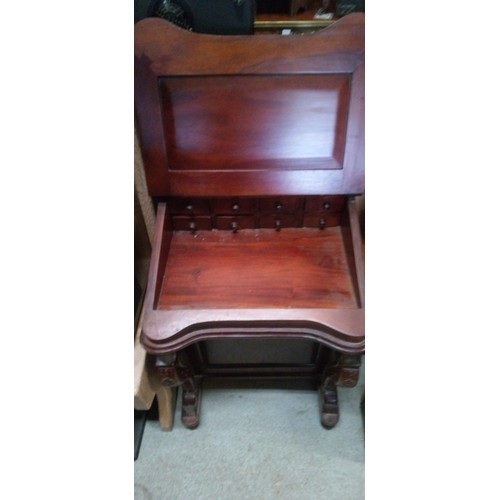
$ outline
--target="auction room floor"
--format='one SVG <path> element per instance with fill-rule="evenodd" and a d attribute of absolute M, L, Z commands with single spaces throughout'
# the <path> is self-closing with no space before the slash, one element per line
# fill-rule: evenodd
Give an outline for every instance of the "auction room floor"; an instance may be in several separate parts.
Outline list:
<path fill-rule="evenodd" d="M 364 359 L 359 382 L 355 388 L 338 388 L 340 419 L 335 429 L 327 431 L 320 426 L 317 392 L 301 390 L 251 389 L 235 389 L 216 381 L 204 383 L 201 404 L 201 423 L 195 431 L 184 428 L 180 421 L 180 405 L 177 404 L 173 431 L 162 433 L 157 420 L 147 420 L 138 458 L 135 462 L 135 500 L 264 500 L 268 499 L 301 500 L 362 500 L 364 496 L 364 432 L 360 403 L 364 388 Z"/>

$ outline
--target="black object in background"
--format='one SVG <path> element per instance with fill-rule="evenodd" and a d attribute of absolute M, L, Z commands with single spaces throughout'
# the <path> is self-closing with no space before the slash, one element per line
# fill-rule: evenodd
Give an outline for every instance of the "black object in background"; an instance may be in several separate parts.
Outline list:
<path fill-rule="evenodd" d="M 341 17 L 354 12 L 365 12 L 365 0 L 335 0 L 335 12 L 336 16 Z"/>
<path fill-rule="evenodd" d="M 194 20 L 190 6 L 183 0 L 159 0 L 152 3 L 151 14 L 152 17 L 159 17 L 168 21 L 186 30 L 193 31 Z"/>
<path fill-rule="evenodd" d="M 135 23 L 147 17 L 159 17 L 165 19 L 182 28 L 198 33 L 228 35 L 237 35 L 254 34 L 254 0 L 135 0 Z"/>
<path fill-rule="evenodd" d="M 256 0 L 257 10 L 258 14 L 267 14 L 271 13 L 280 14 L 289 14 L 290 10 L 290 0 Z"/>
<path fill-rule="evenodd" d="M 147 17 L 151 17 L 150 10 L 150 4 L 155 2 L 152 0 L 134 0 L 134 24 Z"/>

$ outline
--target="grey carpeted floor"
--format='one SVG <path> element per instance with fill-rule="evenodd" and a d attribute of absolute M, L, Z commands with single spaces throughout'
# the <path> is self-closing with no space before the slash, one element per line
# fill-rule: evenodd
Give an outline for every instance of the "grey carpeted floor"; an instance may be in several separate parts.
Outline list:
<path fill-rule="evenodd" d="M 364 433 L 360 403 L 364 388 L 364 364 L 357 387 L 349 389 L 339 387 L 340 421 L 334 429 L 326 431 L 319 424 L 318 397 L 315 391 L 263 389 L 236 389 L 222 386 L 219 382 L 205 382 L 202 395 L 200 427 L 193 431 L 185 429 L 180 422 L 180 404 L 177 405 L 173 432 L 160 431 L 158 422 L 150 420 L 146 424 L 139 456 L 135 463 L 135 500 L 239 500 L 243 499 L 360 500 L 364 499 Z"/>

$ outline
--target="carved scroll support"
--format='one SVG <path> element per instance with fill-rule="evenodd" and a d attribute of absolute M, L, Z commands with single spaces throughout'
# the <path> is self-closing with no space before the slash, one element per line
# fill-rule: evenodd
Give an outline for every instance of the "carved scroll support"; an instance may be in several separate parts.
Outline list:
<path fill-rule="evenodd" d="M 337 391 L 336 386 L 347 387 L 355 387 L 359 378 L 359 371 L 361 363 L 361 356 L 357 355 L 341 354 L 334 363 L 327 365 L 324 370 L 319 391 L 320 399 L 320 413 L 321 423 L 324 428 L 329 429 L 333 428 L 338 422 L 339 418 L 339 412 Z"/>
<path fill-rule="evenodd" d="M 343 387 L 348 387 L 350 388 L 355 387 L 359 379 L 359 373 L 361 362 L 361 355 L 354 355 L 342 354 L 339 359 L 338 364 L 338 376 L 337 385 Z"/>
<path fill-rule="evenodd" d="M 329 365 L 324 369 L 322 380 L 319 391 L 320 403 L 320 418 L 322 426 L 327 429 L 333 428 L 337 423 L 339 419 L 338 397 L 337 396 L 336 382 L 338 375 L 338 370 L 337 366 Z"/>
<path fill-rule="evenodd" d="M 175 387 L 182 386 L 182 410 L 181 419 L 186 428 L 193 429 L 199 425 L 199 415 L 201 392 L 195 379 L 193 371 L 184 353 L 181 351 L 176 352 L 157 356 L 156 361 L 156 369 L 161 382 L 164 385 L 171 388 Z"/>

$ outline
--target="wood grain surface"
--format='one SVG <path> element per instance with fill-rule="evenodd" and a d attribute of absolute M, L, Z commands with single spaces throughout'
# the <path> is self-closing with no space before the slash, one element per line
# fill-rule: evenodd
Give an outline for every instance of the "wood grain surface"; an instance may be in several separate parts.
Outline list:
<path fill-rule="evenodd" d="M 195 309 L 216 308 L 313 308 L 317 307 L 334 308 L 357 308 L 356 298 L 348 267 L 340 227 L 335 227 L 321 231 L 317 229 L 287 228 L 277 232 L 271 229 L 253 230 L 242 230 L 236 233 L 225 231 L 200 231 L 195 235 L 185 232 L 175 232 L 171 244 L 158 306 L 159 309 L 191 308 Z"/>
<path fill-rule="evenodd" d="M 149 190 L 152 196 L 223 196 L 227 194 L 250 196 L 282 194 L 361 194 L 364 187 L 364 14 L 350 14 L 314 35 L 305 37 L 200 35 L 188 32 L 161 19 L 144 19 L 135 26 L 135 92 L 136 114 Z"/>

